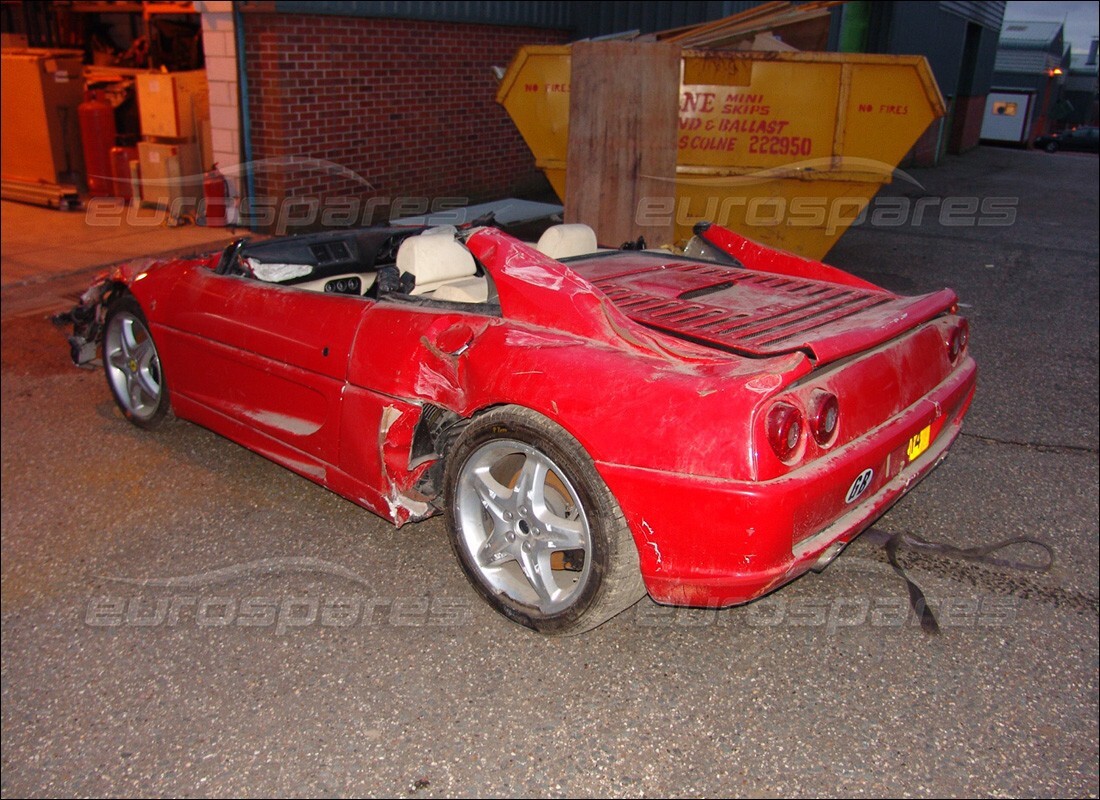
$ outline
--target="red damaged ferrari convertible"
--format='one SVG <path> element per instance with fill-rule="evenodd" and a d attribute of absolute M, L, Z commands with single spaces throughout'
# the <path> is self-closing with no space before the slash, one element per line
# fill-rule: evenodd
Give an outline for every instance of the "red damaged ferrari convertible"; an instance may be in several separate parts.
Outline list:
<path fill-rule="evenodd" d="M 493 227 L 367 228 L 234 243 L 221 254 L 125 265 L 96 281 L 74 311 L 73 358 L 83 364 L 101 354 L 108 384 L 125 418 L 151 428 L 171 412 L 226 436 L 399 525 L 443 512 L 456 556 L 473 586 L 500 614 L 544 633 L 574 633 L 595 627 L 649 593 L 658 603 L 722 607 L 754 600 L 813 568 L 820 569 L 944 458 L 974 394 L 976 368 L 967 351 L 968 328 L 951 290 L 903 298 L 825 264 L 766 248 L 716 225 L 700 224 L 682 255 L 656 250 L 604 250 L 586 225 L 555 225 L 531 246 Z"/>

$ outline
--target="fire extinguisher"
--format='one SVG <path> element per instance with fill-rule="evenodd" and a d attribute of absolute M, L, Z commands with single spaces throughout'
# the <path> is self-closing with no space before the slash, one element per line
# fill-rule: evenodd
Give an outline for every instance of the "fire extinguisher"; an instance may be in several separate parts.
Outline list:
<path fill-rule="evenodd" d="M 225 227 L 227 223 L 227 184 L 224 177 L 217 168 L 217 163 L 214 163 L 210 171 L 205 174 L 203 182 L 203 191 L 205 210 L 205 225 L 212 227 Z"/>
<path fill-rule="evenodd" d="M 111 176 L 113 180 L 112 196 L 130 201 L 138 188 L 133 182 L 131 172 L 131 162 L 137 162 L 139 155 L 136 147 L 128 146 L 118 146 L 110 148 L 109 157 L 111 167 Z"/>
<path fill-rule="evenodd" d="M 94 197 L 111 195 L 115 186 L 112 177 L 110 151 L 116 144 L 116 127 L 113 107 L 101 98 L 99 92 L 94 90 L 86 93 L 86 99 L 78 107 L 78 117 L 80 126 L 86 178 L 90 195 Z"/>

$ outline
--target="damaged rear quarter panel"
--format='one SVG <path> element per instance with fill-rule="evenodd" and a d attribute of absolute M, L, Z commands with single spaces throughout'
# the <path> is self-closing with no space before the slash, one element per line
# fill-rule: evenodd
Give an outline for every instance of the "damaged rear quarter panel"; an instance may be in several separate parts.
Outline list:
<path fill-rule="evenodd" d="M 661 338 L 624 318 L 617 321 L 625 334 L 602 322 L 598 337 L 590 330 L 588 337 L 511 318 L 508 313 L 511 286 L 499 280 L 504 317 L 445 312 L 379 303 L 363 322 L 349 368 L 349 385 L 413 403 L 432 403 L 466 417 L 494 405 L 515 404 L 532 409 L 555 421 L 575 437 L 593 459 L 655 469 L 748 478 L 754 465 L 749 441 L 753 411 L 770 396 L 810 368 L 802 354 L 755 361 L 702 350 L 689 362 L 668 352 Z M 562 294 L 550 270 L 544 270 L 537 285 L 521 283 L 532 316 L 560 320 L 583 294 L 583 303 L 600 305 L 600 295 L 574 276 L 574 294 Z M 439 347 L 457 327 L 470 332 L 469 346 L 456 355 Z M 410 317 L 423 319 L 423 324 L 409 324 Z M 570 270 L 553 262 L 563 274 Z"/>

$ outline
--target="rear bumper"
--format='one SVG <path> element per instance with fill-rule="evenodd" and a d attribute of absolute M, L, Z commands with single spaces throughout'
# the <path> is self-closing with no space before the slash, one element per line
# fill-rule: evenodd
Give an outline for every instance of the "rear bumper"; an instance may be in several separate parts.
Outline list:
<path fill-rule="evenodd" d="M 820 564 L 824 566 L 945 458 L 972 399 L 976 382 L 976 365 L 968 356 L 941 385 L 876 429 L 823 458 L 775 480 L 756 482 L 734 481 L 604 464 L 596 465 L 624 511 L 638 547 L 643 577 L 652 599 L 661 603 L 722 608 L 756 599 Z M 910 439 L 928 425 L 936 434 L 926 450 L 910 462 L 905 451 Z M 857 478 L 869 470 L 873 473 L 863 494 L 848 504 L 845 499 Z"/>

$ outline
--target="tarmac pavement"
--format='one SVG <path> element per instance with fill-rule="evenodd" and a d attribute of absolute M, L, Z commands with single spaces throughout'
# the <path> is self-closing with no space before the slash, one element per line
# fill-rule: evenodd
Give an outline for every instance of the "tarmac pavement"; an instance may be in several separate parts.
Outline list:
<path fill-rule="evenodd" d="M 962 548 L 1024 535 L 1049 544 L 1055 561 L 1046 573 L 966 560 L 941 552 L 902 551 L 902 561 L 938 613 L 942 634 L 924 635 L 909 612 L 906 590 L 874 537 L 859 538 L 831 566 L 747 607 L 716 611 L 661 608 L 647 599 L 589 635 L 543 639 L 504 621 L 476 599 L 455 563 L 440 519 L 395 529 L 354 505 L 206 430 L 178 421 L 150 434 L 121 421 L 100 372 L 71 367 L 64 338 L 44 317 L 72 300 L 86 274 L 4 282 L 2 346 L 2 649 L 2 795 L 7 796 L 105 795 L 266 796 L 1098 796 L 1098 535 L 1098 329 L 1098 158 L 983 148 L 886 187 L 878 217 L 849 231 L 826 260 L 906 294 L 954 286 L 972 325 L 972 351 L 981 369 L 975 404 L 949 459 L 874 526 L 883 536 L 903 531 Z M 1035 547 L 998 554 L 1015 562 L 1040 560 Z M 936 198 L 918 223 L 911 210 L 920 198 Z M 5 260 L 11 217 L 4 203 Z"/>

